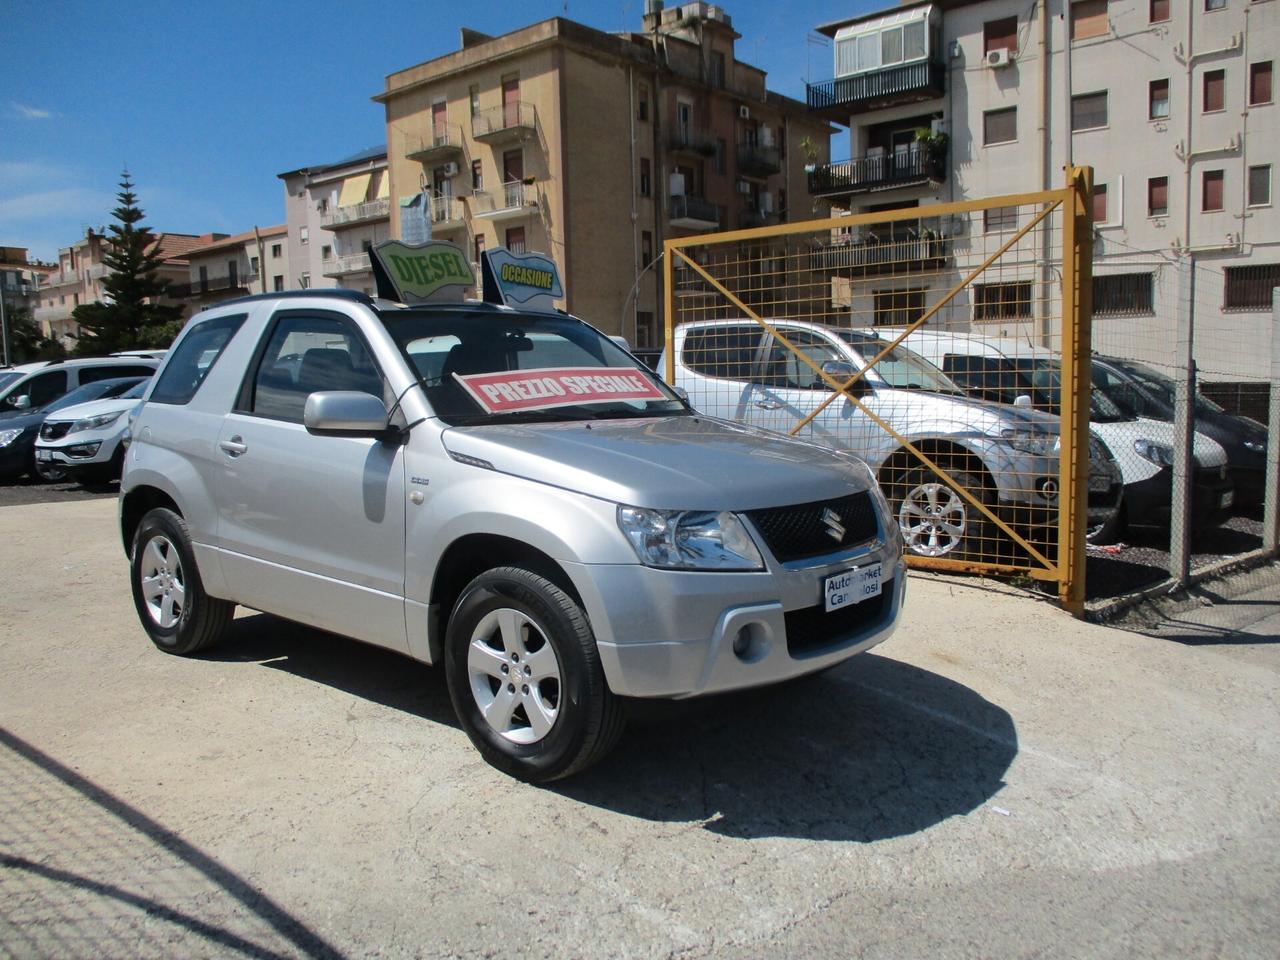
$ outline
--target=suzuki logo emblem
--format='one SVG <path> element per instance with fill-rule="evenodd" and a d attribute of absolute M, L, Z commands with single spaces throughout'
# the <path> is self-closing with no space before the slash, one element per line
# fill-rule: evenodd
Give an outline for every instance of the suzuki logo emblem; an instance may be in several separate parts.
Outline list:
<path fill-rule="evenodd" d="M 841 524 L 841 517 L 829 508 L 824 508 L 821 518 L 826 527 L 826 532 L 837 542 L 843 541 L 846 531 L 845 527 Z"/>

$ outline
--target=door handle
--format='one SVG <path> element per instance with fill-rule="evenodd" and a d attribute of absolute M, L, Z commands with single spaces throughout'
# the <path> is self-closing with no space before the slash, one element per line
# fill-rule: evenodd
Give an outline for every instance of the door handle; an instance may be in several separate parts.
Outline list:
<path fill-rule="evenodd" d="M 758 399 L 754 401 L 754 405 L 760 409 L 771 410 L 781 409 L 782 405 L 780 401 L 771 400 Z"/>
<path fill-rule="evenodd" d="M 244 443 L 241 436 L 235 435 L 228 440 L 220 441 L 218 446 L 232 458 L 238 457 L 247 451 L 247 444 Z"/>

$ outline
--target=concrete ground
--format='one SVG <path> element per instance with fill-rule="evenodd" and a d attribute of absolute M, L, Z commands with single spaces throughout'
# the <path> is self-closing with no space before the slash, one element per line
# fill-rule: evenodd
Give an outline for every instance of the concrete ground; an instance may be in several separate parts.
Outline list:
<path fill-rule="evenodd" d="M 0 956 L 450 956 L 1267 957 L 1280 953 L 1279 645 L 1273 620 L 1251 635 L 1218 630 L 1212 643 L 1186 643 L 1073 621 L 1048 603 L 988 582 L 912 576 L 902 629 L 882 647 L 826 675 L 767 692 L 642 709 L 615 754 L 595 770 L 549 790 L 517 784 L 484 765 L 454 723 L 440 673 L 373 649 L 243 611 L 226 643 L 203 660 L 182 660 L 155 651 L 136 622 L 110 500 L 2 507 L 0 519 Z M 1280 591 L 1253 597 L 1273 613 Z"/>

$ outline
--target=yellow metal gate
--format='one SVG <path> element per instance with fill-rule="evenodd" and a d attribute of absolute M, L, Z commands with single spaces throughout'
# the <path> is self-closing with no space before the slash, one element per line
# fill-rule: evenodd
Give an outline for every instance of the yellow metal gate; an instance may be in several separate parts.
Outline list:
<path fill-rule="evenodd" d="M 695 409 L 853 451 L 872 466 L 903 532 L 911 565 L 936 569 L 1015 573 L 1057 583 L 1062 604 L 1077 613 L 1082 607 L 1085 531 L 1090 524 L 1102 524 L 1119 506 L 1120 480 L 1107 449 L 1089 436 L 1091 244 L 1091 168 L 1071 168 L 1064 189 L 970 201 L 887 210 L 665 241 L 666 379 L 686 390 Z"/>

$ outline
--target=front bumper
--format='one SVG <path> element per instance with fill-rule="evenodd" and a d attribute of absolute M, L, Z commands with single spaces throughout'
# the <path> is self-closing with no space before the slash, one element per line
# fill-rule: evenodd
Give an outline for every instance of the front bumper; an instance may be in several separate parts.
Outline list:
<path fill-rule="evenodd" d="M 1173 470 L 1169 467 L 1163 467 L 1149 479 L 1125 485 L 1124 500 L 1127 521 L 1130 525 L 1167 527 L 1171 520 Z M 1198 528 L 1212 526 L 1222 522 L 1231 514 L 1234 501 L 1234 488 L 1224 468 L 1202 468 L 1195 472 L 1192 500 L 1192 526 Z"/>
<path fill-rule="evenodd" d="M 906 569 L 895 537 L 887 549 L 883 543 L 832 557 L 781 565 L 769 558 L 767 571 L 736 573 L 660 570 L 635 564 L 617 565 L 565 564 L 581 594 L 594 630 L 604 672 L 615 694 L 637 697 L 686 697 L 765 685 L 824 669 L 884 641 L 897 625 L 905 593 Z M 880 596 L 831 613 L 824 613 L 822 585 L 828 575 L 881 562 L 883 584 Z M 741 636 L 750 640 L 745 651 L 735 652 L 734 643 Z"/>

